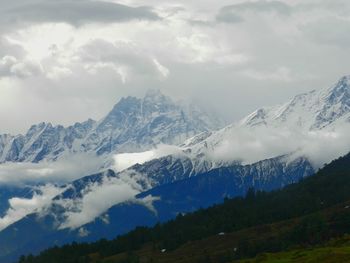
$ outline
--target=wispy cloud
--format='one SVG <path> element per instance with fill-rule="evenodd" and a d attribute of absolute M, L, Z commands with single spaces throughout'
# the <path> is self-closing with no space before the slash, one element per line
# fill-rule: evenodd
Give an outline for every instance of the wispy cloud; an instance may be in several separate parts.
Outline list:
<path fill-rule="evenodd" d="M 126 177 L 109 178 L 105 177 L 102 183 L 93 183 L 90 185 L 84 187 L 84 194 L 82 198 L 71 199 L 69 198 L 58 200 L 54 202 L 65 208 L 64 216 L 65 220 L 60 224 L 59 228 L 62 229 L 68 228 L 75 229 L 85 224 L 90 222 L 101 215 L 111 207 L 117 204 L 133 199 L 135 195 L 139 193 L 143 188 L 138 183 L 136 178 L 125 176 Z"/>
<path fill-rule="evenodd" d="M 52 198 L 64 191 L 64 188 L 58 187 L 54 185 L 50 184 L 45 185 L 36 187 L 33 189 L 34 193 L 31 198 L 22 198 L 14 197 L 8 200 L 9 204 L 9 208 L 3 217 L 0 217 L 0 231 L 12 224 L 21 219 L 27 215 L 35 212 L 39 212 L 46 207 L 51 204 Z"/>

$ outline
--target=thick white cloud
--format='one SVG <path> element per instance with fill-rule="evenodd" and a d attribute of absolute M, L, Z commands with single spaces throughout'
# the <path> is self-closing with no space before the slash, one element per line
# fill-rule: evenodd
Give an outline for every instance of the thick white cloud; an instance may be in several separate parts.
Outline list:
<path fill-rule="evenodd" d="M 66 219 L 59 227 L 61 229 L 69 228 L 74 229 L 90 222 L 101 215 L 111 207 L 117 204 L 133 199 L 136 194 L 140 193 L 142 188 L 137 181 L 137 177 L 132 178 L 124 174 L 123 178 L 109 178 L 105 177 L 102 183 L 94 183 L 88 186 L 82 199 L 65 199 L 54 201 L 66 208 L 66 211 L 64 215 Z"/>
<path fill-rule="evenodd" d="M 55 162 L 44 161 L 39 163 L 13 163 L 11 162 L 0 164 L 0 184 L 19 185 L 43 183 L 51 182 L 58 183 L 64 183 L 98 172 L 104 164 L 102 160 L 98 157 L 87 154 L 76 154 L 67 156 Z"/>
<path fill-rule="evenodd" d="M 139 180 L 143 176 L 138 174 L 134 171 L 129 171 L 133 173 L 133 176 L 129 176 L 128 172 L 122 173 L 120 177 L 110 178 L 105 177 L 102 183 L 93 183 L 85 188 L 84 195 L 81 199 L 63 199 L 55 201 L 54 202 L 64 207 L 66 211 L 64 214 L 65 219 L 59 226 L 60 229 L 77 229 L 99 217 L 107 224 L 109 223 L 108 215 L 103 214 L 110 208 L 121 203 L 133 203 L 145 206 L 154 213 L 158 213 L 153 206 L 153 202 L 159 200 L 159 197 L 147 196 L 145 198 L 139 199 L 134 197 L 143 190 L 145 189 L 140 185 Z M 89 235 L 82 227 L 79 231 L 84 235 Z"/>
<path fill-rule="evenodd" d="M 240 128 L 234 129 L 231 133 L 226 135 L 222 141 L 212 150 L 208 150 L 207 155 L 214 160 L 219 161 L 223 160 L 230 161 L 240 160 L 244 164 L 250 164 L 262 160 L 292 153 L 291 158 L 302 156 L 307 157 L 316 169 L 333 160 L 348 153 L 350 148 L 350 125 L 346 124 L 335 128 L 316 131 L 307 131 L 296 128 L 271 128 L 261 127 L 253 129 L 249 128 Z"/>
<path fill-rule="evenodd" d="M 64 190 L 64 188 L 57 187 L 48 183 L 47 185 L 37 187 L 34 191 L 35 191 L 34 195 L 30 198 L 21 198 L 15 197 L 8 200 L 10 206 L 3 217 L 0 217 L 0 230 L 2 230 L 8 226 L 21 219 L 27 215 L 35 212 L 39 212 L 51 203 L 52 198 L 53 198 Z"/>

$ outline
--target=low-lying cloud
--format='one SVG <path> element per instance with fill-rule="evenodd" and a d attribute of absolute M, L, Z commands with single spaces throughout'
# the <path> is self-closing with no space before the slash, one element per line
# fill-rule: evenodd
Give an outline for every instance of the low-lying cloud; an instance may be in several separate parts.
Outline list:
<path fill-rule="evenodd" d="M 67 198 L 51 201 L 56 196 L 64 189 L 50 184 L 41 187 L 41 193 L 36 193 L 30 198 L 20 198 L 14 197 L 9 200 L 10 207 L 6 213 L 0 220 L 0 230 L 33 212 L 46 212 L 45 208 L 54 202 L 66 209 L 63 217 L 64 221 L 60 222 L 59 229 L 77 229 L 103 215 L 107 210 L 115 205 L 125 202 L 136 202 L 144 205 L 156 213 L 152 204 L 157 198 L 141 200 L 134 200 L 137 194 L 151 187 L 151 182 L 147 182 L 147 178 L 128 168 L 137 163 L 142 164 L 150 160 L 171 154 L 181 153 L 183 149 L 173 146 L 161 145 L 155 149 L 141 153 L 127 153 L 114 155 L 114 169 L 121 172 L 115 177 L 104 176 L 102 182 L 93 182 L 82 189 L 82 197 L 73 199 Z M 317 169 L 334 159 L 346 154 L 350 151 L 350 124 L 345 124 L 328 129 L 313 131 L 308 131 L 289 128 L 254 127 L 256 128 L 239 127 L 223 130 L 222 134 L 213 141 L 211 136 L 207 140 L 206 147 L 199 148 L 205 156 L 215 162 L 225 162 L 240 161 L 244 164 L 250 164 L 265 159 L 288 154 L 293 158 L 303 156 L 309 159 L 313 166 Z M 94 159 L 86 159 L 81 157 L 74 159 L 74 165 L 66 160 L 55 163 L 23 164 L 5 164 L 0 166 L 0 179 L 4 182 L 18 183 L 24 180 L 31 182 L 40 181 L 48 182 L 73 180 L 88 174 L 87 170 L 97 169 L 99 162 Z M 4 176 L 4 171 L 8 172 L 8 176 Z M 16 172 L 18 177 L 13 176 Z M 95 160 L 96 164 L 92 165 Z"/>
<path fill-rule="evenodd" d="M 59 229 L 64 229 L 66 228 L 75 229 L 92 221 L 113 206 L 120 203 L 133 199 L 135 195 L 142 191 L 142 187 L 132 178 L 127 176 L 123 178 L 120 177 L 112 178 L 105 177 L 102 183 L 96 183 L 92 184 L 83 191 L 86 192 L 81 199 L 63 199 L 56 201 L 59 204 L 67 210 L 64 215 L 66 219 L 59 227 Z"/>
<path fill-rule="evenodd" d="M 57 183 L 66 183 L 84 176 L 98 172 L 103 164 L 102 158 L 89 154 L 73 154 L 62 158 L 54 162 L 50 161 L 43 161 L 39 163 L 13 163 L 11 162 L 0 164 L 0 184 L 15 185 L 20 185 L 44 183 L 52 182 Z"/>
<path fill-rule="evenodd" d="M 179 153 L 181 152 L 181 148 L 177 147 L 178 146 L 162 145 L 158 145 L 156 148 L 149 151 L 138 153 L 126 153 L 114 155 L 113 160 L 114 158 L 114 163 L 113 168 L 117 171 L 121 171 L 130 167 L 136 164 L 142 164 L 153 159 L 155 159 L 168 155 Z"/>
<path fill-rule="evenodd" d="M 238 128 L 231 130 L 229 134 L 225 134 L 223 141 L 211 149 L 207 149 L 207 155 L 214 160 L 221 161 L 230 161 L 239 160 L 244 164 L 250 164 L 265 159 L 287 154 L 293 154 L 293 156 L 304 156 L 308 158 L 316 169 L 321 167 L 325 164 L 337 158 L 350 152 L 350 124 L 344 124 L 335 128 L 313 131 L 307 131 L 289 128 L 268 128 L 264 127 L 254 128 Z"/>
<path fill-rule="evenodd" d="M 9 204 L 9 208 L 3 217 L 0 217 L 0 231 L 31 213 L 38 212 L 42 209 L 50 204 L 52 199 L 53 198 L 64 190 L 64 188 L 58 187 L 52 184 L 48 184 L 46 185 L 40 186 L 33 189 L 34 193 L 31 198 L 24 198 L 14 197 L 8 200 Z"/>

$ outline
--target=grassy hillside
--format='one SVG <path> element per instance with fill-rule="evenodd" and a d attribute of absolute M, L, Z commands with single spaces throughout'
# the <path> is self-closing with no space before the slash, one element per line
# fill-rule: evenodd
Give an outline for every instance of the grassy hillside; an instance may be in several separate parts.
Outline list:
<path fill-rule="evenodd" d="M 320 263 L 318 262 L 327 263 L 341 263 L 350 262 L 350 246 L 345 246 L 343 247 L 329 247 L 310 249 L 304 249 L 294 250 L 289 252 L 285 252 L 273 254 L 270 253 L 262 254 L 253 259 L 244 260 L 236 261 L 242 263 L 291 263 Z"/>
<path fill-rule="evenodd" d="M 111 241 L 102 240 L 92 244 L 74 244 L 45 251 L 37 257 L 22 257 L 21 262 L 31 262 L 36 263 L 47 262 L 58 263 L 71 262 L 203 262 L 229 262 L 236 259 L 253 257 L 262 252 L 277 252 L 299 246 L 310 247 L 327 242 L 331 238 L 339 238 L 350 230 L 350 204 L 346 202 L 350 199 L 350 154 L 333 162 L 325 167 L 315 175 L 297 184 L 289 186 L 281 190 L 268 193 L 249 191 L 246 197 L 227 200 L 222 204 L 190 214 L 183 216 L 179 216 L 174 220 L 167 223 L 150 228 L 138 228 L 128 234 Z M 167 251 L 162 253 L 162 248 Z"/>
<path fill-rule="evenodd" d="M 286 252 L 274 253 L 266 253 L 258 255 L 254 258 L 236 261 L 232 263 L 258 263 L 256 262 L 263 263 L 317 263 L 321 262 L 326 263 L 343 263 L 350 262 L 350 236 L 345 236 L 344 238 L 340 238 L 333 241 L 325 245 L 326 246 L 304 249 L 299 249 L 291 250 Z"/>

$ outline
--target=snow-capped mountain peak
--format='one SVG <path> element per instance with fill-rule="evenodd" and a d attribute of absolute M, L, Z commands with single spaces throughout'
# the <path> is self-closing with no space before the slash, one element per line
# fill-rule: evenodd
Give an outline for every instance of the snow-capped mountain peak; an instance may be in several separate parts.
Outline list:
<path fill-rule="evenodd" d="M 257 110 L 239 122 L 239 126 L 252 127 L 256 126 L 279 127 L 282 125 L 290 127 L 296 127 L 309 130 L 321 129 L 337 123 L 341 121 L 348 121 L 350 117 L 350 76 L 344 76 L 336 84 L 329 88 L 318 91 L 315 90 L 295 96 L 292 100 L 282 105 L 271 107 L 262 108 Z"/>
<path fill-rule="evenodd" d="M 305 93 L 296 96 L 286 103 L 277 106 L 260 108 L 241 120 L 240 122 L 231 124 L 220 130 L 209 133 L 202 133 L 187 140 L 182 146 L 190 157 L 198 163 L 203 160 L 207 163 L 211 161 L 213 166 L 217 166 L 226 165 L 235 160 L 242 161 L 249 163 L 265 158 L 270 158 L 277 155 L 289 154 L 292 152 L 298 152 L 298 154 L 304 154 L 303 149 L 308 146 L 315 147 L 311 144 L 317 140 L 325 140 L 327 136 L 336 137 L 339 143 L 340 138 L 347 138 L 344 132 L 345 124 L 350 123 L 350 75 L 340 79 L 336 84 L 329 88 L 320 90 L 315 90 Z M 316 168 L 321 164 L 330 160 L 324 160 L 319 156 L 313 160 Z M 336 136 L 333 131 L 337 131 Z"/>
<path fill-rule="evenodd" d="M 197 108 L 184 106 L 175 102 L 169 97 L 163 94 L 158 90 L 149 90 L 143 98 L 130 97 L 122 98 L 103 119 L 97 122 L 90 119 L 82 123 L 77 123 L 66 128 L 60 125 L 54 126 L 50 123 L 42 123 L 32 126 L 25 135 L 12 136 L 8 135 L 0 135 L 0 162 L 38 162 L 42 160 L 55 160 L 63 155 L 75 153 L 94 153 L 98 155 L 106 155 L 125 152 L 136 152 L 148 150 L 159 144 L 179 144 L 198 133 L 218 128 L 216 119 L 204 113 Z"/>

